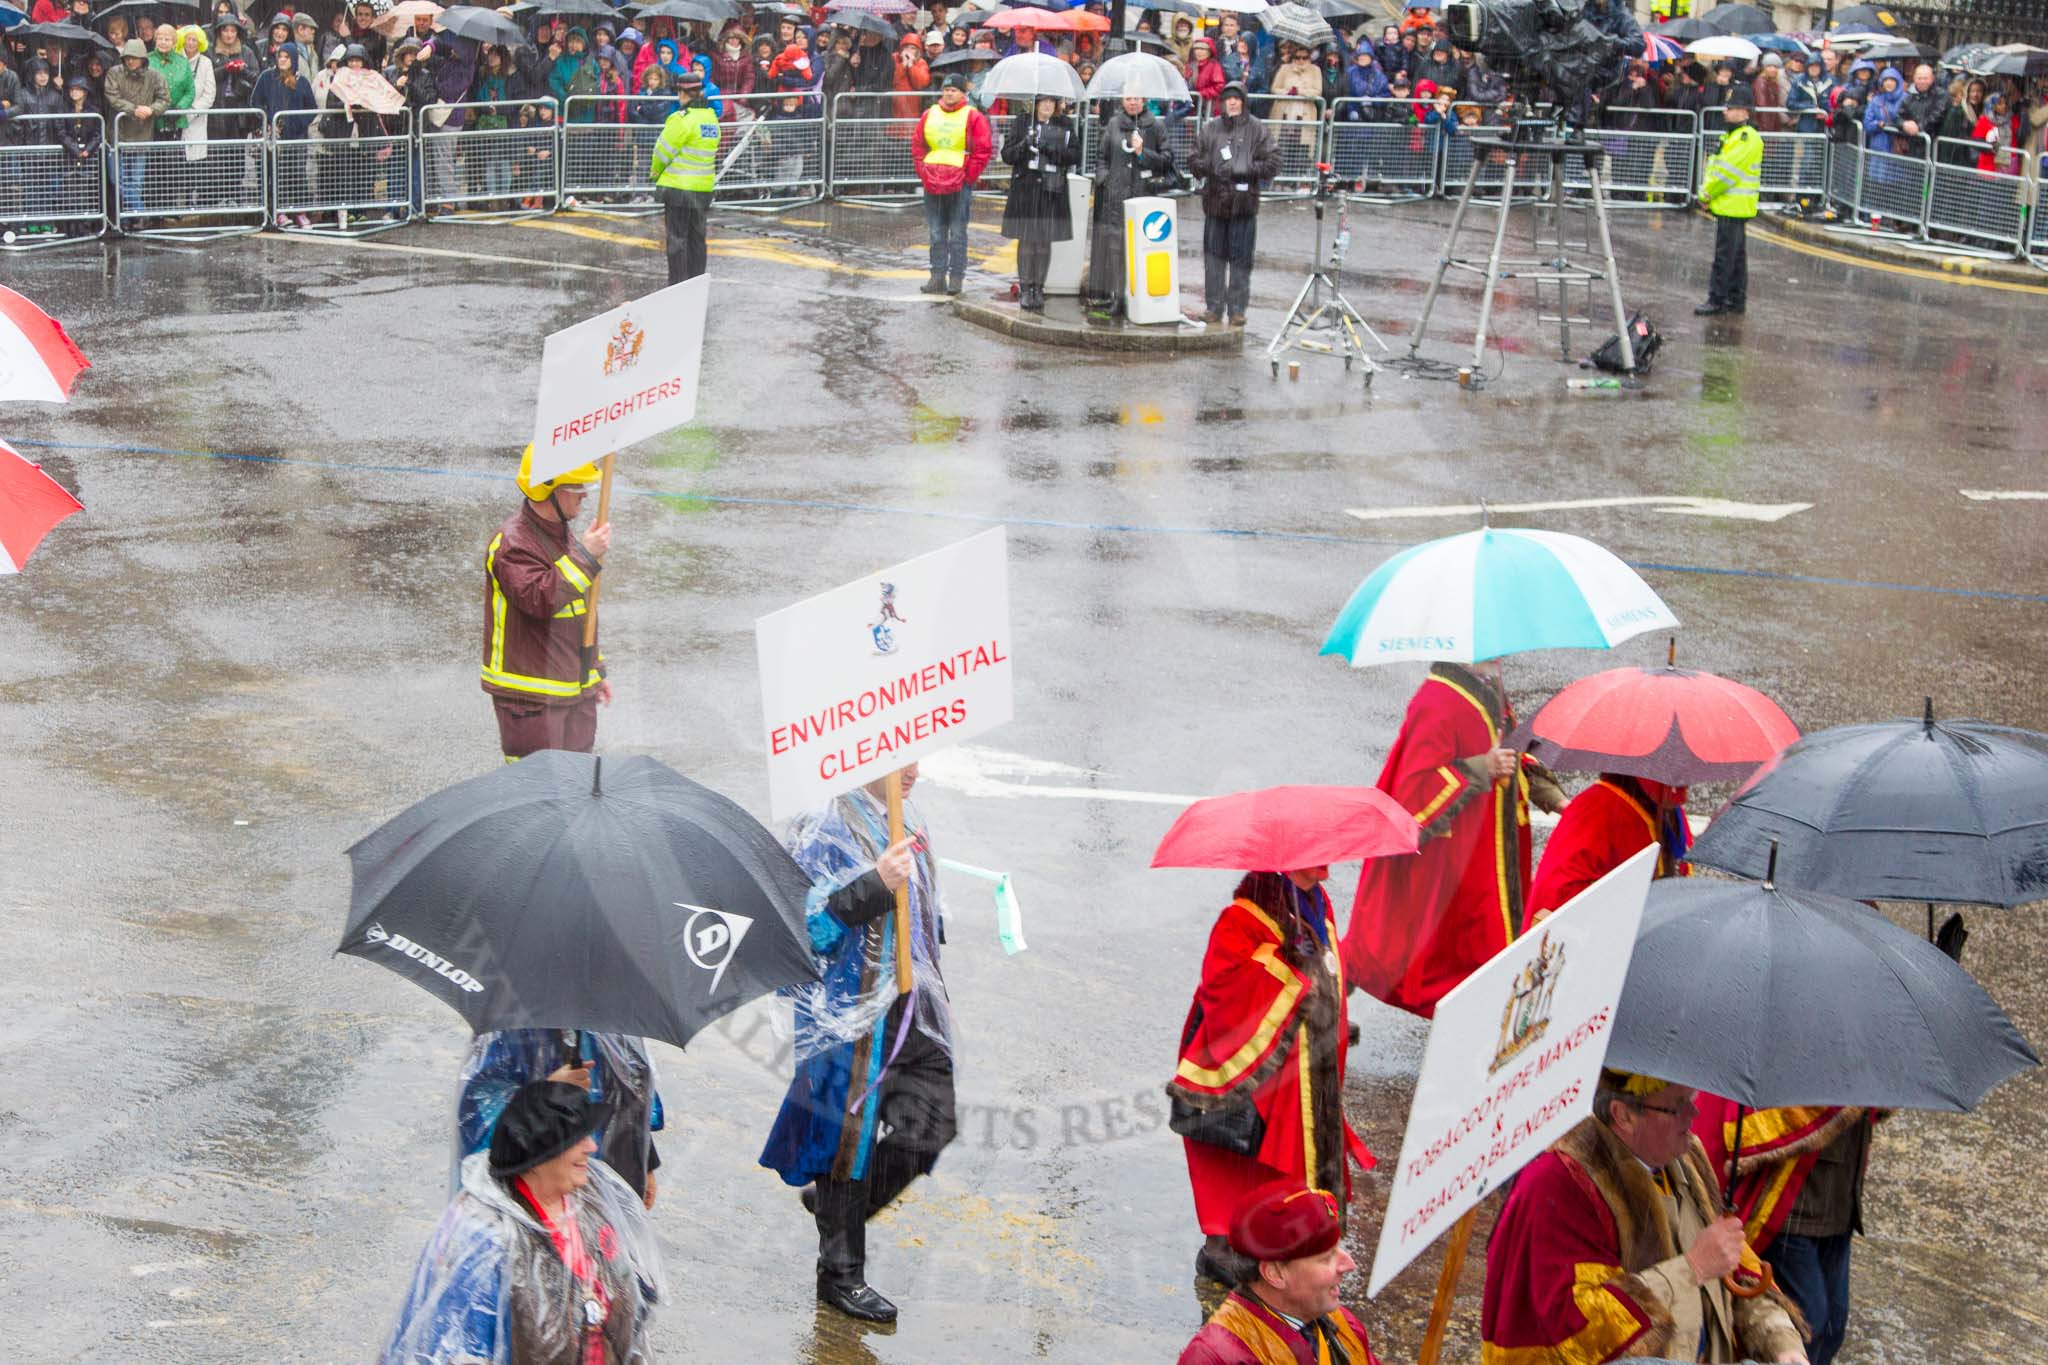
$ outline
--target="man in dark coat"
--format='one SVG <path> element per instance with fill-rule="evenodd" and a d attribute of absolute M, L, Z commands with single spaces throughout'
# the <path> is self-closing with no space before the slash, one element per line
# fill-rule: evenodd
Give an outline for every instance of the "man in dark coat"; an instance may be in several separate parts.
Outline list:
<path fill-rule="evenodd" d="M 1221 114 L 1203 123 L 1189 169 L 1204 180 L 1202 198 L 1205 220 L 1203 237 L 1205 320 L 1213 323 L 1227 319 L 1230 325 L 1243 326 L 1247 309 L 1262 181 L 1269 181 L 1282 167 L 1277 140 L 1263 122 L 1246 111 L 1246 91 L 1242 82 L 1227 82 L 1221 94 Z"/>
<path fill-rule="evenodd" d="M 1124 201 L 1149 193 L 1147 179 L 1167 172 L 1173 166 L 1165 130 L 1140 96 L 1126 96 L 1103 125 L 1092 213 L 1088 276 L 1084 292 L 1084 305 L 1121 314 L 1124 296 Z"/>
<path fill-rule="evenodd" d="M 1909 91 L 1898 107 L 1897 124 L 1907 137 L 1899 139 L 1898 154 L 1908 156 L 1924 156 L 1930 140 L 1937 135 L 1950 106 L 1947 90 L 1936 78 L 1932 66 L 1922 61 L 1914 70 Z"/>

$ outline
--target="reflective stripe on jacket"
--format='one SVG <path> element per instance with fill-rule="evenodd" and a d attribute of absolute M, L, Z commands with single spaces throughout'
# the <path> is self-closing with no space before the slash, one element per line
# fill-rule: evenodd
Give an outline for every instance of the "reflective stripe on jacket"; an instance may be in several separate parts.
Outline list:
<path fill-rule="evenodd" d="M 599 566 L 561 523 L 542 520 L 529 503 L 505 522 L 489 544 L 486 555 L 484 650 L 481 671 L 482 690 L 497 695 L 558 705 L 573 704 L 602 680 L 602 663 L 583 669 L 582 637 L 588 590 Z"/>
<path fill-rule="evenodd" d="M 654 150 L 649 177 L 657 187 L 710 193 L 715 187 L 716 161 L 720 140 L 718 116 L 707 106 L 699 105 L 677 110 L 668 116 Z"/>
<path fill-rule="evenodd" d="M 1729 129 L 1724 135 L 1719 148 L 1706 165 L 1700 196 L 1715 216 L 1734 218 L 1752 218 L 1757 215 L 1763 152 L 1762 138 L 1756 129 L 1745 123 Z"/>

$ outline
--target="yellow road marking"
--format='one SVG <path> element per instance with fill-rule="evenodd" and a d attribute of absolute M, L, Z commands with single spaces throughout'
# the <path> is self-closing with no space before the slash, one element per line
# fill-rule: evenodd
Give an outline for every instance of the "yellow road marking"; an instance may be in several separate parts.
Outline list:
<path fill-rule="evenodd" d="M 1957 273 L 1958 267 L 1931 269 L 1886 262 L 1855 254 L 1839 252 L 1806 243 L 1765 230 L 1758 230 L 1755 235 L 1770 243 L 1798 253 L 1851 266 L 1874 269 L 1890 273 L 1937 282 L 2032 294 L 2048 294 L 2048 284 L 2037 285 L 1977 277 L 1967 270 Z"/>

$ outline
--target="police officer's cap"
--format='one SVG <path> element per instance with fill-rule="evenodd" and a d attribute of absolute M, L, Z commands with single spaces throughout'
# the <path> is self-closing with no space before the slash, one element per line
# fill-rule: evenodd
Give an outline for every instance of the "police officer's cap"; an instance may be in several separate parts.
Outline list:
<path fill-rule="evenodd" d="M 1749 109 L 1755 109 L 1755 98 L 1752 90 L 1747 85 L 1734 85 L 1727 93 L 1726 107 Z"/>
<path fill-rule="evenodd" d="M 678 89 L 684 91 L 702 91 L 704 84 L 704 78 L 701 71 L 693 65 L 685 68 L 677 80 Z"/>

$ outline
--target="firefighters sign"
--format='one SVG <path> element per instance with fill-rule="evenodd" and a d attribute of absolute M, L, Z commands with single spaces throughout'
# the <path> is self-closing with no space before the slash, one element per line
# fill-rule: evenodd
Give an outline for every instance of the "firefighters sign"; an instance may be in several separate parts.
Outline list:
<path fill-rule="evenodd" d="M 772 811 L 780 820 L 894 771 L 926 753 L 961 742 L 1009 721 L 1013 710 L 1006 534 L 999 528 L 857 580 L 756 621 Z"/>
<path fill-rule="evenodd" d="M 690 421 L 694 417 L 708 296 L 708 278 L 701 276 L 669 287 L 548 336 L 544 346 L 533 443 L 532 478 L 540 482 Z"/>
<path fill-rule="evenodd" d="M 1467 1211 L 1589 1113 L 1658 852 L 1653 844 L 1616 868 L 1479 968 L 1437 1004 L 1367 1292 L 1372 1297 Z"/>

